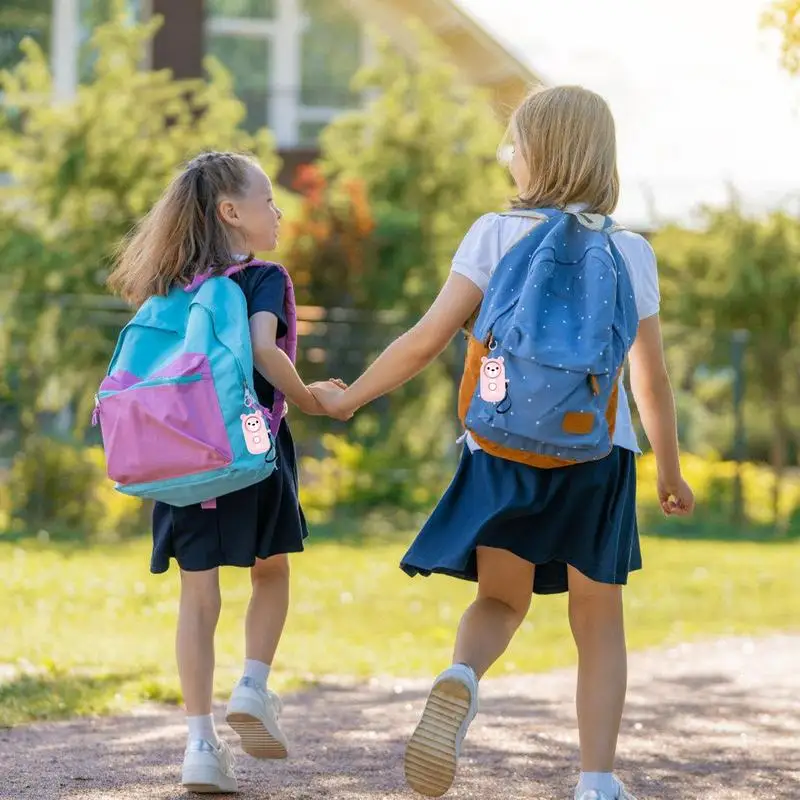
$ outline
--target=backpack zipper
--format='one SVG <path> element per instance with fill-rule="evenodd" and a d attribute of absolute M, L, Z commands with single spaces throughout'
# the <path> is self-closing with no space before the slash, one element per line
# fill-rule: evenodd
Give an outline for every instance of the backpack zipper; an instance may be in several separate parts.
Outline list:
<path fill-rule="evenodd" d="M 198 382 L 204 379 L 204 375 L 195 374 L 194 375 L 174 376 L 167 376 L 146 380 L 122 389 L 98 391 L 94 396 L 95 402 L 91 417 L 91 423 L 94 428 L 99 422 L 100 409 L 102 400 L 119 394 L 126 391 L 150 388 L 166 385 L 184 384 Z"/>

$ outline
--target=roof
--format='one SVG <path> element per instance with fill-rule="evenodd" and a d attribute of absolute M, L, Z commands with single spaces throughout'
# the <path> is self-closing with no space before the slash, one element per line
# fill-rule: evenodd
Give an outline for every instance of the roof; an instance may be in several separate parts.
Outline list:
<path fill-rule="evenodd" d="M 504 116 L 517 105 L 532 87 L 546 82 L 506 44 L 500 41 L 453 0 L 342 0 L 366 24 L 373 24 L 402 48 L 413 48 L 413 40 L 404 23 L 410 18 L 417 18 L 440 40 L 446 52 L 468 81 L 488 91 L 496 110 Z"/>

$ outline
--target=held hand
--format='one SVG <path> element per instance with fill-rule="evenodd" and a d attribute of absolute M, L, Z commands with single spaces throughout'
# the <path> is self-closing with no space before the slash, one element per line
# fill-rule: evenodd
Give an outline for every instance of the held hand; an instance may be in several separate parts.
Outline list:
<path fill-rule="evenodd" d="M 657 490 L 660 505 L 665 516 L 688 516 L 692 514 L 695 506 L 695 500 L 693 492 L 686 481 L 681 477 L 671 480 L 666 480 L 659 475 L 657 482 Z"/>
<path fill-rule="evenodd" d="M 342 401 L 346 384 L 342 381 L 338 379 L 311 384 L 308 388 L 317 400 L 325 412 L 330 416 L 341 421 L 348 421 L 353 415 L 353 409 L 349 408 Z"/>
<path fill-rule="evenodd" d="M 329 412 L 320 402 L 313 389 L 317 387 L 321 388 L 323 392 L 330 391 L 339 394 L 348 387 L 341 379 L 336 378 L 323 382 L 319 382 L 306 387 L 308 391 L 307 399 L 301 409 L 306 414 L 310 416 L 330 416 Z"/>

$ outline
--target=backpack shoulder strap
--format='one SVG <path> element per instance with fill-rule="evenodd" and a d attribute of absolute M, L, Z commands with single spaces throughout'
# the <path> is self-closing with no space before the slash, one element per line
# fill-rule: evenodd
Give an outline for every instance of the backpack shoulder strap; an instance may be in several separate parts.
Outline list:
<path fill-rule="evenodd" d="M 287 330 L 285 335 L 277 340 L 277 346 L 285 352 L 293 364 L 297 361 L 297 322 L 296 299 L 292 280 L 284 266 L 276 262 L 268 262 L 257 260 L 251 260 L 240 265 L 234 265 L 226 270 L 224 274 L 229 277 L 244 269 L 260 267 L 273 267 L 281 272 L 285 280 L 284 303 L 284 315 L 286 320 Z M 270 427 L 274 437 L 276 435 L 286 411 L 285 396 L 278 388 L 274 386 L 274 398 L 270 416 Z"/>
<path fill-rule="evenodd" d="M 503 257 L 509 253 L 532 233 L 537 228 L 539 223 L 544 223 L 552 220 L 562 212 L 552 209 L 510 209 L 499 213 L 498 216 L 513 218 L 522 218 L 530 220 L 533 224 L 530 228 L 525 230 L 507 249 L 503 254 Z"/>
<path fill-rule="evenodd" d="M 548 213 L 548 210 L 530 209 L 511 209 L 500 212 L 500 216 L 529 218 L 535 221 L 545 221 L 553 217 L 554 213 Z"/>
<path fill-rule="evenodd" d="M 297 324 L 296 301 L 292 280 L 287 271 L 282 265 L 276 262 L 268 262 L 257 259 L 251 259 L 230 265 L 219 275 L 223 277 L 231 277 L 244 270 L 254 268 L 272 267 L 277 269 L 283 274 L 285 282 L 284 303 L 284 315 L 286 319 L 287 331 L 285 335 L 276 341 L 278 347 L 284 351 L 294 364 L 297 360 Z M 286 411 L 285 396 L 274 386 L 274 398 L 272 410 L 267 412 L 272 433 L 276 435 Z M 212 273 L 208 272 L 196 276 L 189 285 L 185 286 L 185 292 L 194 292 L 206 281 L 213 277 Z"/>
<path fill-rule="evenodd" d="M 297 322 L 296 299 L 292 280 L 288 272 L 283 265 L 277 262 L 268 262 L 257 260 L 252 260 L 230 273 L 231 275 L 244 269 L 259 267 L 272 267 L 281 272 L 285 281 L 284 304 L 284 313 L 287 325 L 287 334 L 278 340 L 278 344 L 290 358 L 293 363 L 297 360 Z"/>

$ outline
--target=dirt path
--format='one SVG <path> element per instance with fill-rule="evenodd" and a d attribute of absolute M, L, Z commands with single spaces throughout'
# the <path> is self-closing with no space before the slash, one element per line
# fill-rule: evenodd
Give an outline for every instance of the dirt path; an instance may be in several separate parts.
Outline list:
<path fill-rule="evenodd" d="M 620 745 L 620 772 L 641 800 L 767 800 L 800 797 L 800 636 L 783 636 L 760 640 L 738 640 L 693 645 L 634 655 L 631 660 L 629 702 Z M 328 684 L 286 699 L 286 728 L 294 749 L 286 762 L 261 763 L 240 755 L 238 769 L 242 800 L 285 800 L 392 800 L 412 797 L 402 781 L 403 744 L 416 720 L 429 684 L 418 681 L 376 681 L 369 685 Z M 0 732 L 0 798 L 18 800 L 84 800 L 148 798 L 167 800 L 188 797 L 176 783 L 185 735 L 179 710 L 151 706 L 125 717 L 35 725 Z M 482 711 L 471 731 L 452 798 L 490 800 L 564 800 L 569 797 L 577 765 L 572 703 L 574 688 L 572 670 L 543 675 L 486 681 L 482 696 Z"/>

